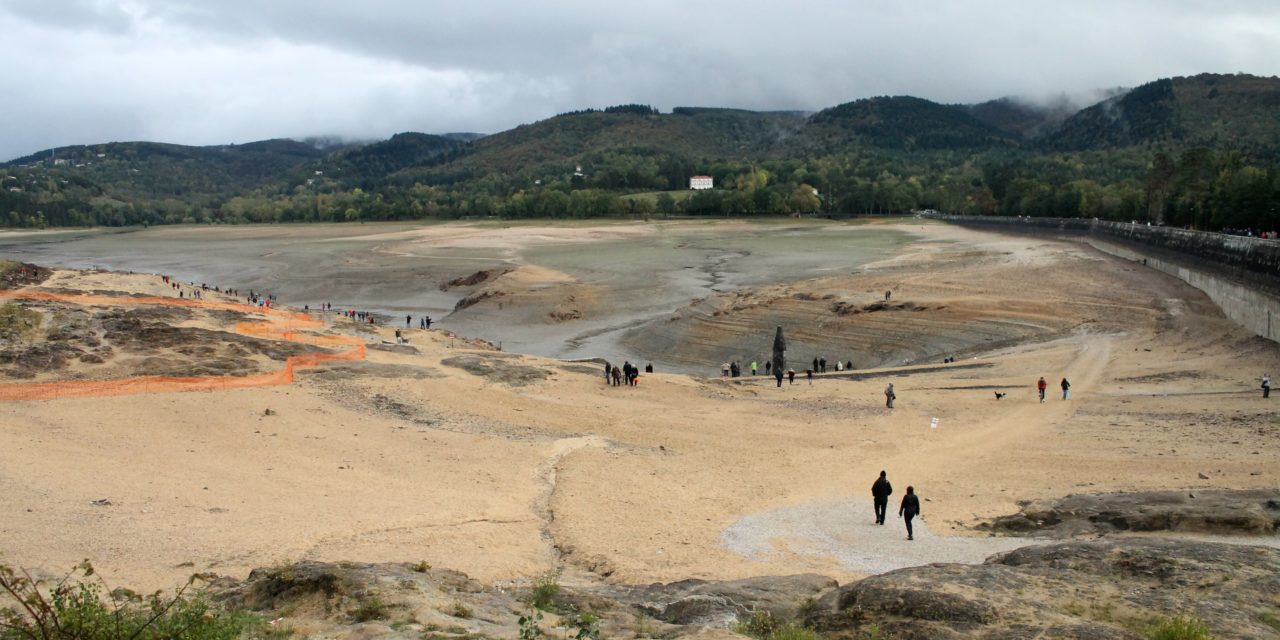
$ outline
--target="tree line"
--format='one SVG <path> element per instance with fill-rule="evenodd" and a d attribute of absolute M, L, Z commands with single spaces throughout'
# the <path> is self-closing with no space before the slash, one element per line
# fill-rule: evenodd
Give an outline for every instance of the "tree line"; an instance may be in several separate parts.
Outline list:
<path fill-rule="evenodd" d="M 1280 173 L 1276 160 L 1264 161 L 1236 152 L 1196 147 L 1176 153 L 1135 148 L 1055 153 L 1002 148 L 983 152 L 874 150 L 803 158 L 716 160 L 639 148 L 589 152 L 572 164 L 551 163 L 516 172 L 492 172 L 445 163 L 372 181 L 366 176 L 317 176 L 302 170 L 247 190 L 216 182 L 185 190 L 176 178 L 153 178 L 157 189 L 104 187 L 89 177 L 64 167 L 9 167 L 0 176 L 0 226 L 17 227 L 216 223 L 312 222 L 476 217 L 549 218 L 668 215 L 700 216 L 903 213 L 923 209 L 965 214 L 1076 217 L 1142 221 L 1211 230 L 1226 229 L 1280 229 Z M 690 175 L 711 175 L 716 189 L 688 193 Z"/>

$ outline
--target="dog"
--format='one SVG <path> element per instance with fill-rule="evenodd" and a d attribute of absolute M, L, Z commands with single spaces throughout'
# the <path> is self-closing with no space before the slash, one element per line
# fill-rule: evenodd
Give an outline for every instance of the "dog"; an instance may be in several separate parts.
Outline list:
<path fill-rule="evenodd" d="M 999 400 L 1005 397 L 1006 393 L 1004 393 L 996 391 L 995 393 L 994 391 L 995 399 Z"/>

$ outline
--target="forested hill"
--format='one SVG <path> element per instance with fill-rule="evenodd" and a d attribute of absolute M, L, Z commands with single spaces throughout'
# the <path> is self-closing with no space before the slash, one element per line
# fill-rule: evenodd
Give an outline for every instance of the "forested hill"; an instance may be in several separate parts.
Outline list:
<path fill-rule="evenodd" d="M 305 163 L 325 157 L 329 152 L 311 144 L 285 139 L 274 139 L 244 144 L 200 147 L 148 142 L 117 142 L 101 144 L 61 147 L 14 160 L 5 166 L 12 167 L 36 164 L 52 173 L 92 183 L 111 196 L 127 200 L 166 198 L 218 197 L 230 193 L 238 193 L 281 180 L 286 174 Z"/>
<path fill-rule="evenodd" d="M 674 156 L 698 159 L 748 159 L 764 155 L 803 124 L 803 116 L 790 112 L 756 112 L 731 109 L 675 108 L 671 114 L 661 114 L 643 105 L 626 105 L 601 111 L 591 110 L 568 113 L 485 137 L 472 143 L 470 151 L 455 163 L 451 170 L 479 173 L 524 173 L 532 175 L 549 171 L 559 176 L 571 173 L 577 165 L 597 163 L 610 153 L 641 157 Z M 680 173 L 681 183 L 688 175 Z M 680 181 L 670 186 L 678 189 Z"/>
<path fill-rule="evenodd" d="M 811 113 L 682 107 L 665 114 L 639 103 L 567 113 L 491 135 L 402 133 L 384 141 L 355 145 L 332 141 L 271 140 L 239 145 L 196 147 L 142 142 L 62 147 L 0 165 L 0 226 L 368 220 L 471 216 L 724 215 L 851 214 L 931 209 L 984 214 L 1080 216 L 1146 220 L 1199 227 L 1280 227 L 1280 78 L 1209 74 L 1154 81 L 1078 111 L 1064 99 L 1040 105 L 1007 98 L 971 105 L 945 105 L 909 96 L 867 98 Z M 715 189 L 691 193 L 687 188 L 691 175 L 711 175 Z"/>
<path fill-rule="evenodd" d="M 1069 119 L 1045 140 L 1046 148 L 1073 151 L 1115 148 L 1142 145 L 1175 150 L 1191 146 L 1236 149 L 1264 154 L 1280 154 L 1280 80 L 1242 75 L 1203 74 L 1191 77 L 1158 80 L 1084 109 Z"/>
<path fill-rule="evenodd" d="M 943 105 L 914 97 L 900 96 L 864 99 L 823 110 L 810 117 L 803 132 L 802 144 L 808 149 L 832 153 L 848 152 L 863 147 L 905 150 L 935 150 L 980 149 L 1012 145 L 1012 135 L 976 118 L 964 107 Z"/>

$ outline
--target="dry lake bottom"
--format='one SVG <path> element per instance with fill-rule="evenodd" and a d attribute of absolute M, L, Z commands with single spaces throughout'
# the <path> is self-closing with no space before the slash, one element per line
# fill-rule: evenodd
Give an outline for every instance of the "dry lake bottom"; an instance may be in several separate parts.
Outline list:
<path fill-rule="evenodd" d="M 812 572 L 844 579 L 913 564 L 974 560 L 1024 542 L 973 536 L 973 524 L 1017 510 L 1019 501 L 1071 494 L 1152 489 L 1275 487 L 1280 478 L 1280 423 L 1252 381 L 1280 359 L 1280 349 L 1232 325 L 1203 294 L 1179 281 L 1072 241 L 1004 236 L 911 221 L 859 225 L 715 223 L 168 228 L 126 233 L 0 234 L 2 256 L 50 266 L 112 268 L 137 274 L 58 271 L 40 289 L 172 294 L 150 271 L 220 286 L 276 292 L 285 303 L 370 309 L 394 316 L 432 314 L 449 332 L 503 343 L 503 352 L 433 331 L 408 331 L 412 349 L 370 349 L 365 361 L 312 370 L 291 385 L 240 390 L 9 402 L 0 407 L 0 560 L 57 572 L 88 556 L 118 584 L 165 588 L 200 570 L 241 577 L 252 568 L 296 560 L 427 561 L 490 582 L 525 579 L 558 565 L 625 583 Z M 785 327 L 797 370 L 815 356 L 854 360 L 857 375 L 828 375 L 778 388 L 764 377 L 727 380 L 683 374 L 715 371 L 724 360 L 765 359 L 777 324 Z M 910 483 L 922 496 L 925 531 L 908 547 L 898 520 L 872 525 L 869 486 L 883 468 L 900 492 Z M 111 360 L 42 371 L 34 381 L 88 378 L 201 356 L 177 343 L 142 354 L 119 346 Z M 608 388 L 594 366 L 546 357 L 651 360 L 659 369 L 634 388 Z M 232 331 L 229 318 L 199 311 L 171 322 L 185 331 Z M 1071 400 L 1036 401 L 1033 386 L 1039 376 L 1073 381 Z M 372 334 L 332 319 L 328 331 L 391 341 L 390 325 Z M 48 321 L 88 310 L 37 303 Z M 897 387 L 897 407 L 886 410 L 881 391 L 889 381 Z M 487 275 L 471 285 L 441 286 L 483 270 Z"/>

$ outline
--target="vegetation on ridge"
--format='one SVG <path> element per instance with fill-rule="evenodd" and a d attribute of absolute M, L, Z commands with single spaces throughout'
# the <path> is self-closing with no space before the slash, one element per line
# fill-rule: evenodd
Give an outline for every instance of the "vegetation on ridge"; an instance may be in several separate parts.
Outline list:
<path fill-rule="evenodd" d="M 1065 101 L 1039 108 L 1003 99 L 971 106 L 945 106 L 910 96 L 861 99 L 812 114 L 681 107 L 668 114 L 637 104 L 572 112 L 482 138 L 403 133 L 381 142 L 330 151 L 287 139 L 212 148 L 127 142 L 67 148 L 17 159 L 0 169 L 0 226 L 23 227 L 198 223 L 390 220 L 487 216 L 520 217 L 648 216 L 654 214 L 711 215 L 859 214 L 931 209 L 968 214 L 1085 217 L 1146 221 L 1199 228 L 1280 229 L 1280 78 L 1205 74 L 1155 81 L 1071 114 Z M 716 188 L 682 198 L 693 175 L 711 175 Z"/>

